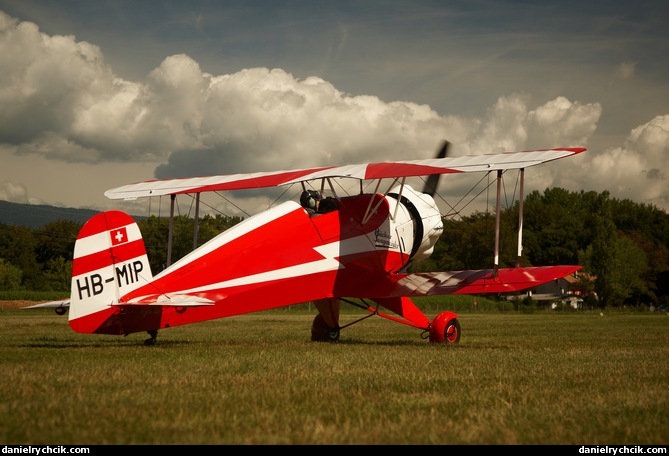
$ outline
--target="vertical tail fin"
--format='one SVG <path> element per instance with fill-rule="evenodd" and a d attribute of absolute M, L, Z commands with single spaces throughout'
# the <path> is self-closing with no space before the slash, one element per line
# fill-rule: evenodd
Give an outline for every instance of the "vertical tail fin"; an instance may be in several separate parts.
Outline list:
<path fill-rule="evenodd" d="M 116 318 L 118 308 L 113 307 L 123 295 L 152 280 L 152 273 L 139 227 L 130 216 L 120 211 L 108 211 L 96 215 L 87 221 L 79 233 L 75 244 L 74 251 L 69 318 L 69 324 L 73 330 L 83 333 L 124 334 L 121 318 Z"/>

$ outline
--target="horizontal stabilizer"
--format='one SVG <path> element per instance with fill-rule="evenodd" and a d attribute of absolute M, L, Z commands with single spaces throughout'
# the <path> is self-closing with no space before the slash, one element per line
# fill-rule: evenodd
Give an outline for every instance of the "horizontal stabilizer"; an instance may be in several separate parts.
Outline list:
<path fill-rule="evenodd" d="M 70 298 L 62 300 L 51 301 L 21 308 L 23 309 L 29 309 L 48 308 L 52 308 L 69 307 L 70 303 Z"/>
<path fill-rule="evenodd" d="M 133 306 L 142 305 L 162 306 L 183 307 L 187 307 L 210 306 L 216 304 L 213 300 L 197 296 L 185 294 L 173 295 L 168 296 L 162 295 L 158 295 L 146 296 L 112 305 L 118 306 L 133 305 Z"/>
<path fill-rule="evenodd" d="M 565 277 L 581 269 L 581 266 L 561 266 L 521 267 L 498 269 L 496 275 L 494 269 L 418 273 L 399 276 L 396 284 L 400 287 L 394 292 L 398 295 L 421 296 L 455 294 L 489 294 L 519 292 Z"/>

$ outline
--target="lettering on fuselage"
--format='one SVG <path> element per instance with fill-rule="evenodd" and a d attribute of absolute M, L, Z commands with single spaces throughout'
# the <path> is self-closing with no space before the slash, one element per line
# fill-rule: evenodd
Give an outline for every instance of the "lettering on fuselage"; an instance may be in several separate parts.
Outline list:
<path fill-rule="evenodd" d="M 398 242 L 393 240 L 391 234 L 387 232 L 380 229 L 375 229 L 375 247 L 382 247 L 396 249 L 400 248 Z"/>
<path fill-rule="evenodd" d="M 138 260 L 131 263 L 122 264 L 124 266 L 114 268 L 114 276 L 110 277 L 104 278 L 98 273 L 76 279 L 76 285 L 80 300 L 94 296 L 101 295 L 104 291 L 105 285 L 115 281 L 119 288 L 133 284 L 139 281 L 139 276 L 143 268 L 143 263 Z"/>

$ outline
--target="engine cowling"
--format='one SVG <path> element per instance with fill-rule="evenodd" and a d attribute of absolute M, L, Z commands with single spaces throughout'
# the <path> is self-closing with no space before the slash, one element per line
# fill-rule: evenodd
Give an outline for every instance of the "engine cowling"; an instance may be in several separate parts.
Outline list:
<path fill-rule="evenodd" d="M 399 201 L 399 206 L 392 225 L 404 249 L 409 253 L 410 260 L 422 260 L 430 257 L 439 238 L 443 232 L 443 223 L 441 214 L 432 196 L 417 191 L 408 185 L 395 187 L 387 196 L 391 210 L 391 214 Z M 411 251 L 407 251 L 410 245 Z"/>

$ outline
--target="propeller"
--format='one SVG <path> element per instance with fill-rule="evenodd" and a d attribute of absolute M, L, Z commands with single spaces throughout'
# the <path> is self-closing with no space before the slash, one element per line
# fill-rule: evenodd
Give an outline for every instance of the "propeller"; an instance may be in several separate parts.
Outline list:
<path fill-rule="evenodd" d="M 436 193 L 439 182 L 441 175 L 439 174 L 433 174 L 429 175 L 424 187 L 423 192 L 433 197 Z M 435 158 L 444 158 L 447 156 L 450 143 L 448 141 L 444 140 Z"/>

